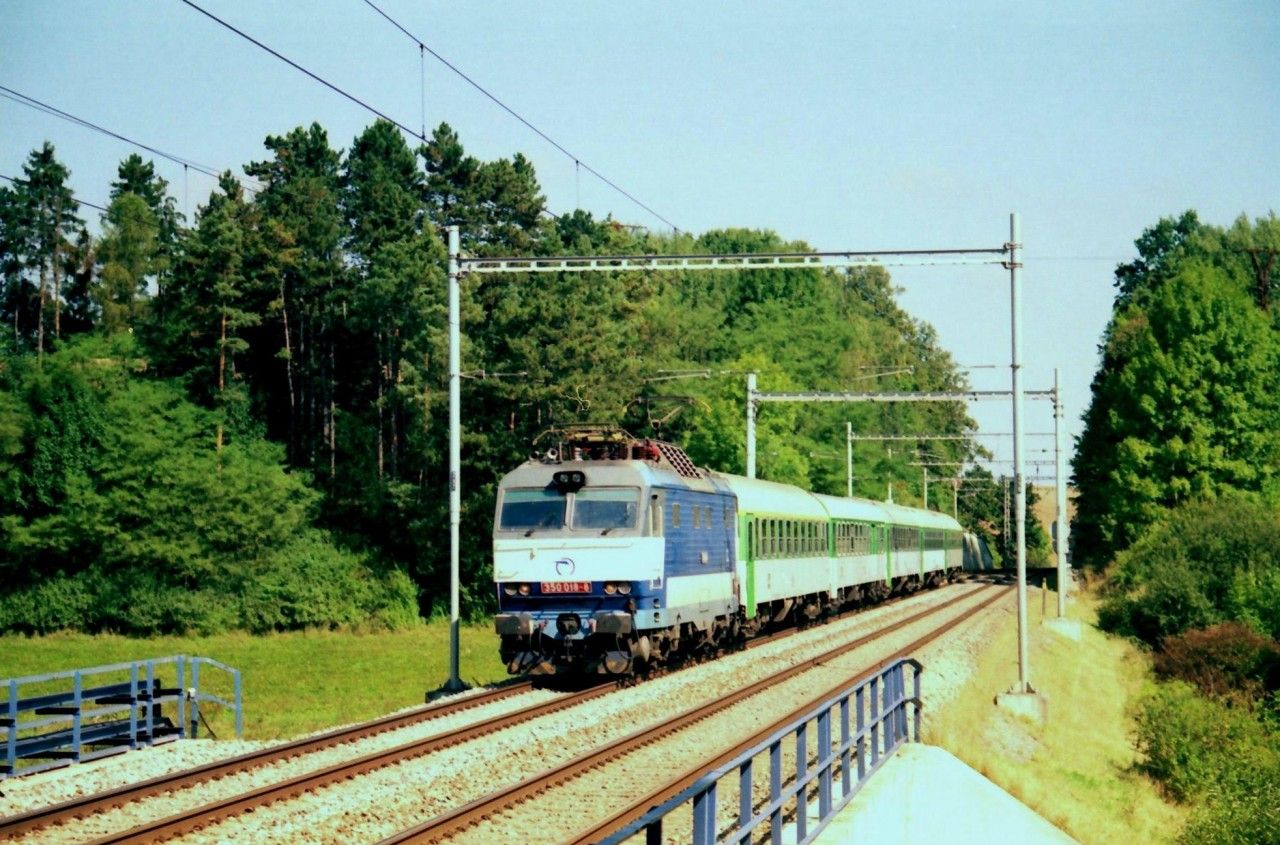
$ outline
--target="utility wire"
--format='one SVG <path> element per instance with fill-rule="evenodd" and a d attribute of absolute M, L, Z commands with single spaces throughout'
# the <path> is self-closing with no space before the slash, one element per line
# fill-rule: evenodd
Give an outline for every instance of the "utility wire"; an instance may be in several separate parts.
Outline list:
<path fill-rule="evenodd" d="M 206 10 L 190 0 L 180 0 L 186 5 L 277 58 L 343 97 L 396 126 L 408 135 L 425 140 L 424 136 L 361 99 L 323 78 L 229 23 Z"/>
<path fill-rule="evenodd" d="M 417 132 L 364 101 L 302 66 L 232 25 L 202 8 L 190 0 L 180 0 L 185 4 L 227 29 L 267 52 L 343 97 L 395 126 L 410 137 L 425 141 L 425 122 L 421 132 Z M 543 206 L 539 211 L 559 221 L 560 216 Z"/>
<path fill-rule="evenodd" d="M 78 204 L 90 207 L 106 213 L 107 209 L 99 205 L 79 199 L 72 195 L 72 200 Z M 30 183 L 26 180 L 13 178 L 6 175 L 0 174 L 0 178 L 16 185 L 25 185 Z"/>
<path fill-rule="evenodd" d="M 470 85 L 556 149 L 574 162 L 575 166 L 586 170 L 607 185 L 670 227 L 678 234 L 681 229 L 654 209 L 583 161 L 485 88 L 460 69 L 421 40 L 388 14 L 371 0 L 363 0 L 366 4 L 417 45 L 421 51 L 427 52 Z M 191 0 L 182 0 L 190 4 Z"/>
<path fill-rule="evenodd" d="M 221 175 L 213 168 L 178 155 L 166 152 L 155 147 L 133 139 L 44 102 L 4 86 L 0 84 L 0 96 L 43 113 L 63 119 L 70 122 L 132 145 L 187 168 L 193 169 L 216 179 Z M 259 189 L 249 185 L 244 186 L 248 190 L 256 194 Z"/>

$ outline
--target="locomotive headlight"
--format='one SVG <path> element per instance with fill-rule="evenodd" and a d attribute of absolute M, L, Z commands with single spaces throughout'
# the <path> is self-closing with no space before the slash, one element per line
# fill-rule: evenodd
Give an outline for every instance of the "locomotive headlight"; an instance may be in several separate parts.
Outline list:
<path fill-rule="evenodd" d="M 606 595 L 612 595 L 619 591 L 619 587 L 614 583 L 608 582 L 603 585 L 603 590 Z"/>
<path fill-rule="evenodd" d="M 511 596 L 515 596 L 517 593 L 517 589 L 516 585 L 507 583 L 503 585 L 503 591 L 506 595 Z"/>
<path fill-rule="evenodd" d="M 529 595 L 531 589 L 529 583 L 520 583 L 517 588 L 519 594 L 523 596 Z"/>
<path fill-rule="evenodd" d="M 586 481 L 585 474 L 580 471 L 561 471 L 553 474 L 552 481 L 552 486 L 561 494 L 576 492 L 586 485 Z"/>
<path fill-rule="evenodd" d="M 628 582 L 621 582 L 616 585 L 616 587 L 619 594 L 626 595 L 630 594 L 632 590 L 632 585 Z"/>

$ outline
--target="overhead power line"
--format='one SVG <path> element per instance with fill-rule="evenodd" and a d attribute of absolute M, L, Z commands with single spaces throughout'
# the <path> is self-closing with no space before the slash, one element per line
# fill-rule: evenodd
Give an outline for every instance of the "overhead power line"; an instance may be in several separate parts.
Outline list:
<path fill-rule="evenodd" d="M 517 112 L 451 62 L 425 43 L 371 0 L 363 0 L 366 4 L 417 45 L 420 51 L 425 51 L 466 82 L 545 141 L 574 162 L 575 167 L 585 170 L 678 233 L 680 229 L 666 217 L 608 178 L 592 167 Z"/>
<path fill-rule="evenodd" d="M 0 85 L 0 96 L 43 113 L 59 118 L 139 148 L 184 167 L 191 169 L 217 179 L 221 174 L 216 169 L 175 154 L 170 153 L 129 137 L 30 96 L 4 86 Z M 246 184 L 244 188 L 256 194 L 259 189 Z"/>
<path fill-rule="evenodd" d="M 408 135 L 425 141 L 425 137 L 389 115 L 304 67 L 226 21 L 209 12 L 190 0 L 180 0 L 185 4 L 215 22 L 277 58 L 343 97 L 396 126 Z"/>
<path fill-rule="evenodd" d="M 348 100 L 396 127 L 408 136 L 425 142 L 425 126 L 419 131 L 415 131 L 403 123 L 292 60 L 226 21 L 209 12 L 190 0 L 180 0 L 185 4 L 225 28 L 294 68 L 305 75 Z M 559 216 L 544 207 L 540 211 L 558 220 Z"/>
<path fill-rule="evenodd" d="M 72 200 L 77 203 L 83 205 L 96 209 L 105 213 L 107 209 L 101 206 L 78 198 L 72 195 Z M 0 178 L 13 184 L 22 185 L 29 184 L 27 180 L 19 179 L 0 174 Z"/>

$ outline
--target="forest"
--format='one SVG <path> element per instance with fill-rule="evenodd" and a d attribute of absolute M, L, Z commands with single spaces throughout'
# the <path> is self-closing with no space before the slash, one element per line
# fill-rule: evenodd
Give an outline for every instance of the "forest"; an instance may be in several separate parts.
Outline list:
<path fill-rule="evenodd" d="M 470 156 L 447 123 L 416 149 L 389 123 L 376 122 L 339 150 L 319 124 L 265 138 L 263 158 L 227 174 L 188 222 L 151 162 L 133 154 L 122 161 L 94 235 L 51 144 L 30 152 L 22 178 L 0 192 L 0 575 L 0 630 L 44 632 L 65 628 L 136 633 L 238 629 L 265 631 L 321 625 L 402 625 L 439 610 L 447 594 L 447 355 L 443 226 L 459 225 L 464 250 L 473 255 L 655 254 L 807 250 L 808 245 L 749 228 L 665 235 L 579 210 L 557 216 L 547 210 L 533 166 L 522 154 L 485 162 Z M 967 384 L 929 326 L 901 311 L 889 273 L 874 268 L 700 273 L 665 271 L 470 277 L 463 283 L 463 587 L 466 612 L 479 615 L 492 605 L 487 543 L 496 479 L 527 457 L 547 430 L 574 423 L 611 424 L 681 443 L 698 464 L 722 471 L 744 471 L 744 374 L 758 372 L 760 389 L 957 390 Z M 759 417 L 759 475 L 825 492 L 844 493 L 844 422 L 860 433 L 972 433 L 962 403 L 770 408 Z M 919 458 L 962 464 L 982 450 L 972 439 L 857 445 L 857 494 L 918 504 L 923 494 Z M 971 468 L 959 498 L 961 519 L 1007 553 L 1002 507 L 1008 481 Z M 1030 519 L 1032 556 L 1049 555 L 1043 531 Z M 930 507 L 951 510 L 951 493 L 936 481 Z"/>

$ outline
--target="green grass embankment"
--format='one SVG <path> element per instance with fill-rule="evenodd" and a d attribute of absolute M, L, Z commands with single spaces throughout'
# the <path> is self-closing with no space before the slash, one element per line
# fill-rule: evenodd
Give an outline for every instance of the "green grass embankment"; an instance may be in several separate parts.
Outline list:
<path fill-rule="evenodd" d="M 448 676 L 448 622 L 436 620 L 406 631 L 369 633 L 310 631 L 259 636 L 237 633 L 210 636 L 137 638 L 63 633 L 40 637 L 0 636 L 0 678 L 32 675 L 181 653 L 210 657 L 240 670 L 243 677 L 244 729 L 246 739 L 278 739 L 370 718 L 423 702 L 424 692 L 439 687 Z M 469 683 L 490 683 L 508 677 L 497 655 L 497 639 L 490 622 L 463 627 L 460 639 L 460 676 Z M 230 714 L 214 709 L 206 714 L 219 738 L 234 735 Z"/>
<path fill-rule="evenodd" d="M 1187 810 L 1164 801 L 1152 779 L 1134 772 L 1133 721 L 1129 706 L 1151 676 L 1150 658 L 1125 640 L 1109 637 L 1095 628 L 1095 602 L 1087 593 L 1071 602 L 1068 615 L 1084 622 L 1080 643 L 1054 633 L 1042 626 L 1044 614 L 1040 590 L 1031 589 L 1028 602 L 1031 684 L 1048 697 L 1048 723 L 1040 727 L 993 706 L 994 694 L 1008 689 L 1017 678 L 1016 617 L 1011 615 L 984 653 L 974 675 L 962 693 L 938 712 L 924 740 L 945 748 L 1082 843 L 1170 842 L 1177 838 L 1186 821 Z M 1056 597 L 1048 595 L 1048 617 L 1056 616 Z"/>

